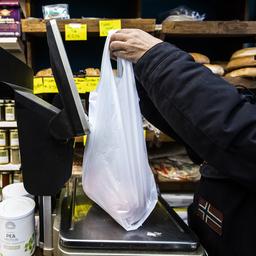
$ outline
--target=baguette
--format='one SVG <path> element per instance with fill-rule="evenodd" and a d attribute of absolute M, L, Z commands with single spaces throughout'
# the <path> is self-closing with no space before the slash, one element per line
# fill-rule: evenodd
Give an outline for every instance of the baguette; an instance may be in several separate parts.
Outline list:
<path fill-rule="evenodd" d="M 254 67 L 246 67 L 248 68 L 243 68 L 235 70 L 232 71 L 226 74 L 225 77 L 256 77 L 256 68 Z"/>
<path fill-rule="evenodd" d="M 241 57 L 230 60 L 227 66 L 227 70 L 229 71 L 246 67 L 256 66 L 256 55 L 252 56 Z"/>
<path fill-rule="evenodd" d="M 209 64 L 210 62 L 209 58 L 208 57 L 204 55 L 199 53 L 196 53 L 192 52 L 194 53 L 189 53 L 193 58 L 195 62 L 202 64 Z"/>
<path fill-rule="evenodd" d="M 237 51 L 233 53 L 233 56 L 232 54 L 231 59 L 239 58 L 241 57 L 252 56 L 256 55 L 256 47 L 252 47 L 248 48 L 244 48 Z"/>
<path fill-rule="evenodd" d="M 223 67 L 219 65 L 215 64 L 204 64 L 204 66 L 211 70 L 214 74 L 216 74 L 220 76 L 223 76 L 225 72 Z"/>

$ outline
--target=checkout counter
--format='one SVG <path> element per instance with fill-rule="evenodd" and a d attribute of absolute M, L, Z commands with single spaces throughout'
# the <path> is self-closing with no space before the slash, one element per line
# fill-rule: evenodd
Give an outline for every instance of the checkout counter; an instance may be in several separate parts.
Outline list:
<path fill-rule="evenodd" d="M 88 119 L 84 111 L 74 82 L 72 73 L 57 24 L 55 20 L 47 22 L 47 37 L 52 69 L 58 88 L 62 104 L 62 108 L 51 105 L 33 94 L 31 85 L 32 73 L 22 62 L 18 63 L 16 68 L 27 72 L 18 72 L 19 76 L 26 76 L 26 79 L 14 80 L 4 76 L 0 76 L 0 94 L 16 100 L 16 106 L 17 120 L 20 137 L 20 144 L 23 178 L 26 190 L 39 198 L 40 218 L 40 243 L 45 255 L 71 255 L 77 256 L 88 255 L 114 255 L 118 256 L 153 255 L 195 255 L 200 256 L 204 255 L 204 251 L 195 235 L 178 216 L 160 195 L 157 205 L 149 217 L 139 229 L 127 232 L 105 212 L 85 195 L 82 188 L 80 177 L 71 177 L 72 166 L 74 137 L 89 133 Z M 60 200 L 57 209 L 57 213 L 53 224 L 51 199 L 61 190 Z M 2 61 L 1 57 L 5 52 L 0 49 L 0 62 Z M 13 57 L 10 57 L 9 62 L 14 62 Z"/>

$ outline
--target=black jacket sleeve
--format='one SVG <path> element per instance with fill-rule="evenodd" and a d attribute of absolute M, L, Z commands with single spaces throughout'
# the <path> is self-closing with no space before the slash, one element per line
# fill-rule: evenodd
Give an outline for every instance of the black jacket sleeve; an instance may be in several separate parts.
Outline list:
<path fill-rule="evenodd" d="M 154 105 L 168 123 L 183 141 L 187 144 L 203 159 L 227 176 L 246 186 L 255 190 L 256 180 L 256 105 L 249 102 L 241 95 L 238 93 L 237 89 L 221 78 L 215 75 L 209 70 L 203 66 L 194 62 L 191 56 L 173 45 L 166 43 L 160 43 L 148 51 L 139 61 L 135 66 L 135 73 L 136 77 L 146 91 Z"/>
<path fill-rule="evenodd" d="M 161 114 L 148 96 L 146 91 L 145 90 L 137 80 L 137 87 L 138 95 L 140 99 L 140 108 L 143 115 L 147 120 L 157 128 L 174 139 L 177 142 L 184 145 L 186 149 L 188 155 L 193 162 L 197 164 L 201 164 L 203 161 L 179 136 L 170 126 L 167 121 L 163 118 Z"/>

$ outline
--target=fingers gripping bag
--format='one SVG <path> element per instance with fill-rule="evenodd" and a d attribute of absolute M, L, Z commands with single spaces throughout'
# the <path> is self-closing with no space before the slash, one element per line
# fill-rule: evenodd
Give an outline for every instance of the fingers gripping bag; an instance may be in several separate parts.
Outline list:
<path fill-rule="evenodd" d="M 155 207 L 157 200 L 157 191 L 155 182 L 148 161 L 138 97 L 135 82 L 132 63 L 122 59 L 118 59 L 118 73 L 122 76 L 114 76 L 110 60 L 109 43 L 112 31 L 106 39 L 102 60 L 101 69 L 101 78 L 96 90 L 90 94 L 89 101 L 89 111 L 90 133 L 87 138 L 87 143 L 85 149 L 83 165 L 83 188 L 88 197 L 98 204 L 102 208 L 117 222 L 127 231 L 134 230 L 140 227 Z"/>

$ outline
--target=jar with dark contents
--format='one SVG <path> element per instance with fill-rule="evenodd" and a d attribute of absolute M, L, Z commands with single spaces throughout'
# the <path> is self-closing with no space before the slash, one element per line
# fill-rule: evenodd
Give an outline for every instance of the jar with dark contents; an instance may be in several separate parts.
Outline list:
<path fill-rule="evenodd" d="M 10 152 L 10 160 L 11 164 L 20 164 L 20 152 L 19 147 L 11 147 Z"/>
<path fill-rule="evenodd" d="M 7 164 L 9 163 L 9 150 L 7 148 L 1 147 L 0 148 L 0 165 Z"/>

